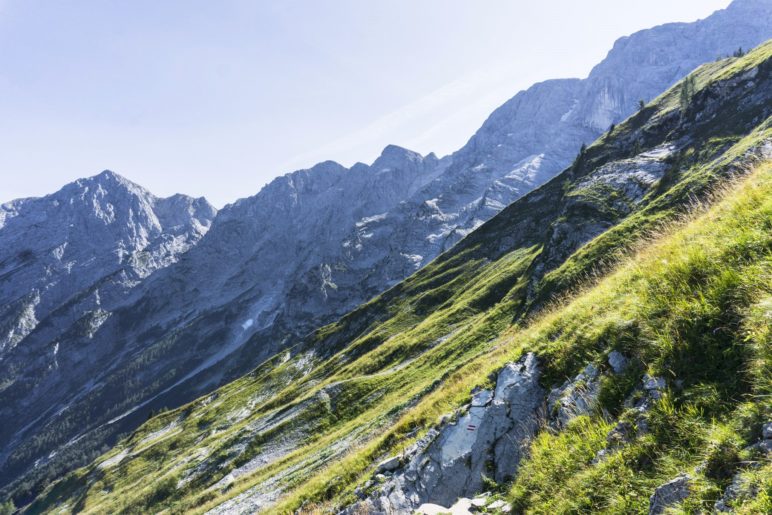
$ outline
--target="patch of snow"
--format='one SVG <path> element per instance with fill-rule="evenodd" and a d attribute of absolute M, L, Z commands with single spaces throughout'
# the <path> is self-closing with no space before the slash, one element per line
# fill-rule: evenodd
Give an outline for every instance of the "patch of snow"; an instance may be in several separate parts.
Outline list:
<path fill-rule="evenodd" d="M 355 224 L 357 228 L 360 228 L 371 223 L 383 221 L 387 218 L 388 213 L 383 213 L 367 217 L 364 217 L 359 221 Z"/>
<path fill-rule="evenodd" d="M 410 262 L 415 268 L 421 267 L 420 266 L 423 260 L 423 256 L 416 254 L 409 254 L 401 253 L 400 255 Z"/>

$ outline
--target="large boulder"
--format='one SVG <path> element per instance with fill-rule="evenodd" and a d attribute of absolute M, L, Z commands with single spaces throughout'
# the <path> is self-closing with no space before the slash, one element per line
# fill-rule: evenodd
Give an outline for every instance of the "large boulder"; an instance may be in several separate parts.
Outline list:
<path fill-rule="evenodd" d="M 649 515 L 659 515 L 665 513 L 666 509 L 686 499 L 690 492 L 690 487 L 691 477 L 685 474 L 681 474 L 672 480 L 658 487 L 650 498 Z"/>
<path fill-rule="evenodd" d="M 361 502 L 347 509 L 343 513 L 355 513 L 363 509 L 370 513 L 408 513 L 424 504 L 451 506 L 461 497 L 470 497 L 483 490 L 485 476 L 498 482 L 505 481 L 514 475 L 521 460 L 524 448 L 537 431 L 543 418 L 545 393 L 539 385 L 540 372 L 536 356 L 530 353 L 516 363 L 509 363 L 498 373 L 495 390 L 474 390 L 470 405 L 442 425 L 438 431 L 432 431 L 404 454 L 405 466 L 394 472 L 393 476 Z"/>

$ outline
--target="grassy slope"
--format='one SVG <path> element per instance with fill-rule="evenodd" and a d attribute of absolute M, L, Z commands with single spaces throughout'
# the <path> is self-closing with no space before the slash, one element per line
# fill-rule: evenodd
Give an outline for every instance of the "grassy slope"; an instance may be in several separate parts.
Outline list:
<path fill-rule="evenodd" d="M 578 354 L 597 361 L 614 348 L 634 358 L 634 366 L 625 376 L 606 380 L 601 395 L 606 413 L 578 419 L 562 433 L 543 432 L 532 444 L 531 453 L 509 493 L 519 510 L 536 512 L 607 511 L 627 513 L 645 511 L 653 489 L 683 471 L 697 476 L 697 486 L 688 503 L 691 509 L 710 507 L 726 486 L 735 468 L 755 457 L 743 449 L 760 437 L 761 424 L 772 416 L 772 384 L 770 327 L 772 306 L 772 164 L 766 163 L 711 210 L 654 242 L 597 285 L 560 310 L 543 318 L 518 337 L 524 348 L 535 348 L 555 366 Z M 651 433 L 638 438 L 599 464 L 591 464 L 595 454 L 606 446 L 606 436 L 616 420 L 632 420 L 620 401 L 630 394 L 644 372 L 665 377 L 671 386 L 665 397 L 654 407 L 650 417 Z M 769 464 L 753 473 L 766 482 L 767 493 L 744 510 L 749 513 L 763 513 L 771 508 L 769 492 L 772 469 Z M 693 469 L 704 462 L 709 464 L 703 472 L 694 474 Z"/>
<path fill-rule="evenodd" d="M 698 233 L 701 225 L 717 232 L 725 225 L 729 234 L 712 247 L 686 244 L 680 231 L 654 247 L 649 255 L 688 247 L 690 263 L 649 266 L 657 261 L 644 253 L 593 289 L 582 292 L 573 303 L 548 313 L 542 308 L 557 296 L 567 296 L 595 274 L 603 273 L 641 241 L 679 217 L 690 204 L 688 199 L 705 195 L 734 171 L 748 149 L 772 136 L 768 121 L 748 119 L 747 110 L 728 105 L 718 124 L 694 121 L 677 111 L 677 86 L 597 142 L 563 175 L 512 206 L 414 276 L 330 326 L 321 329 L 303 345 L 258 367 L 253 373 L 188 406 L 155 417 L 97 462 L 128 452 L 120 464 L 104 468 L 94 465 L 79 470 L 53 485 L 28 511 L 35 512 L 61 507 L 92 512 L 204 511 L 259 484 L 264 492 L 271 477 L 286 491 L 275 511 L 295 509 L 305 500 L 339 502 L 351 500 L 353 485 L 367 477 L 376 459 L 405 445 L 445 414 L 466 401 L 471 386 L 486 383 L 488 374 L 526 350 L 536 350 L 546 358 L 546 385 L 557 383 L 590 360 L 599 360 L 611 348 L 620 348 L 637 357 L 638 370 L 676 374 L 686 383 L 662 408 L 663 426 L 685 420 L 685 435 L 695 427 L 693 441 L 656 433 L 631 446 L 631 458 L 592 468 L 582 458 L 601 444 L 610 423 L 602 418 L 581 420 L 561 435 L 544 434 L 535 442 L 532 456 L 510 494 L 521 508 L 536 511 L 571 508 L 548 505 L 559 496 L 587 506 L 640 507 L 655 483 L 698 457 L 701 441 L 725 435 L 746 440 L 754 436 L 731 425 L 733 410 L 742 410 L 743 421 L 758 422 L 760 406 L 738 405 L 746 396 L 768 387 L 752 377 L 769 364 L 765 345 L 764 274 L 769 274 L 769 245 L 753 227 L 741 232 L 729 220 L 746 215 L 769 225 L 769 204 L 761 210 L 750 199 L 769 198 L 768 165 L 754 175 L 754 184 L 731 196 L 742 209 L 710 223 L 708 214 L 682 231 Z M 600 165 L 692 132 L 699 137 L 677 154 L 661 183 L 630 215 L 605 212 L 595 198 L 591 213 L 569 213 L 614 225 L 553 269 L 543 267 L 549 249 L 548 226 L 567 214 L 559 209 L 565 197 L 598 195 L 573 189 L 571 185 Z M 697 70 L 698 94 L 691 109 L 697 113 L 711 86 L 760 64 L 768 67 L 772 47 L 769 43 L 744 58 L 714 63 Z M 236 480 L 229 488 L 211 487 L 223 476 L 263 452 L 272 451 L 275 459 Z M 604 387 L 604 401 L 613 416 L 621 415 L 618 403 L 634 378 Z M 700 495 L 714 498 L 721 481 L 707 478 Z M 623 474 L 631 483 L 607 482 L 605 491 L 595 485 L 612 474 Z M 177 489 L 178 483 L 197 467 L 202 473 Z M 622 485 L 639 497 L 620 499 Z M 666 281 L 681 274 L 686 283 Z M 760 123 L 759 129 L 747 136 L 749 128 Z M 702 283 L 716 287 L 695 290 Z M 588 493 L 590 484 L 598 499 Z"/>

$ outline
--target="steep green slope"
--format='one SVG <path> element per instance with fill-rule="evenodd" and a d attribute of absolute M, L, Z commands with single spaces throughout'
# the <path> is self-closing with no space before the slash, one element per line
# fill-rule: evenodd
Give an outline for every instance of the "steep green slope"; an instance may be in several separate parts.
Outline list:
<path fill-rule="evenodd" d="M 203 512 L 213 508 L 295 510 L 304 504 L 330 510 L 355 501 L 354 487 L 368 480 L 378 459 L 402 449 L 436 424 L 438 418 L 468 401 L 471 387 L 488 385 L 502 364 L 534 350 L 543 362 L 542 384 L 548 389 L 571 377 L 589 362 L 601 362 L 611 349 L 623 351 L 635 364 L 623 377 L 604 381 L 601 398 L 605 412 L 576 419 L 562 433 L 543 431 L 510 490 L 502 490 L 522 511 L 643 510 L 654 487 L 704 457 L 717 463 L 721 474 L 704 473 L 694 502 L 715 500 L 742 457 L 742 445 L 753 440 L 770 408 L 760 402 L 769 394 L 770 168 L 765 162 L 772 152 L 772 42 L 744 56 L 705 65 L 692 74 L 696 91 L 681 103 L 682 82 L 582 152 L 572 167 L 540 189 L 518 201 L 417 274 L 333 324 L 320 329 L 299 346 L 261 365 L 251 374 L 183 408 L 154 417 L 99 460 L 52 485 L 27 511 L 146 512 Z M 628 416 L 621 405 L 645 372 L 666 376 L 673 387 L 652 410 L 651 432 L 595 466 L 591 462 L 617 418 Z M 733 179 L 756 167 L 755 174 L 712 210 L 688 223 L 679 221 Z M 617 271 L 590 289 L 591 284 L 617 266 Z M 768 468 L 748 472 L 761 477 Z M 648 248 L 632 258 L 645 241 Z"/>
<path fill-rule="evenodd" d="M 631 357 L 632 366 L 621 376 L 605 377 L 600 394 L 602 411 L 575 419 L 562 433 L 544 431 L 531 445 L 530 453 L 509 494 L 519 510 L 531 512 L 609 511 L 626 513 L 644 511 L 653 490 L 684 471 L 697 477 L 687 504 L 692 510 L 711 507 L 736 471 L 747 470 L 760 484 L 762 476 L 769 494 L 772 469 L 762 453 L 746 448 L 760 438 L 762 425 L 772 417 L 772 339 L 772 254 L 772 163 L 768 161 L 714 207 L 684 225 L 670 228 L 607 278 L 558 311 L 547 316 L 517 336 L 522 349 L 535 350 L 557 369 L 578 355 L 591 362 L 600 362 L 611 349 Z M 639 431 L 617 447 L 606 438 L 620 420 L 634 426 L 638 412 L 623 403 L 644 374 L 665 377 L 669 386 L 647 416 L 648 432 Z M 770 512 L 770 497 L 761 495 L 744 509 L 749 513 Z M 610 451 L 602 460 L 593 461 L 602 449 Z M 760 470 L 750 465 L 766 463 Z"/>

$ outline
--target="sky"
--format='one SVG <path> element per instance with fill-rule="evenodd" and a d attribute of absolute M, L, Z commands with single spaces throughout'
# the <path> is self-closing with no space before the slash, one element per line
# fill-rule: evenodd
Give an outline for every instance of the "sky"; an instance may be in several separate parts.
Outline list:
<path fill-rule="evenodd" d="M 604 57 L 617 38 L 664 22 L 697 20 L 729 4 L 729 0 L 598 0 L 579 2 L 572 0 L 163 0 L 0 0 L 0 202 L 54 192 L 66 183 L 110 169 L 164 197 L 178 192 L 207 198 L 218 207 L 255 193 L 274 177 L 330 159 L 349 166 L 358 161 L 371 163 L 388 143 L 442 156 L 460 148 L 496 107 L 534 82 L 559 77 L 584 77 Z"/>

